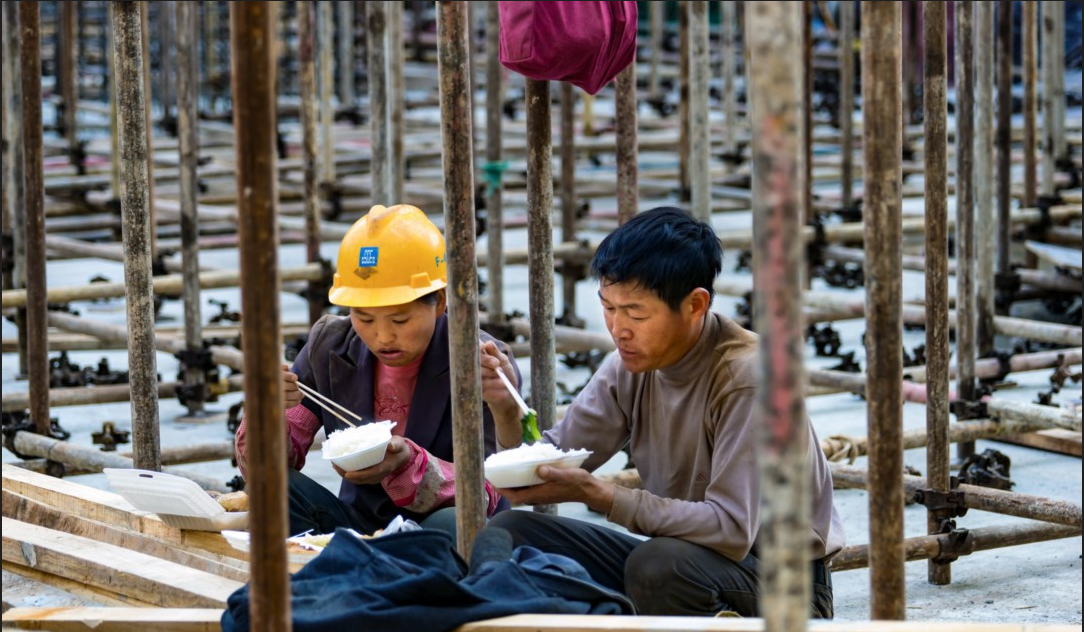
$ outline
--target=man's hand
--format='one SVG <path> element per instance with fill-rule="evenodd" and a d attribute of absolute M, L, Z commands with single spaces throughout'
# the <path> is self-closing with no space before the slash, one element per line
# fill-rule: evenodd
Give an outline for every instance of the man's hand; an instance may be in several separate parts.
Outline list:
<path fill-rule="evenodd" d="M 480 343 L 480 354 L 482 398 L 493 414 L 499 442 L 503 447 L 510 448 L 518 446 L 523 438 L 520 420 L 523 414 L 515 400 L 496 373 L 501 370 L 513 385 L 517 387 L 517 378 L 512 362 L 498 347 L 493 341 Z"/>
<path fill-rule="evenodd" d="M 543 465 L 537 468 L 538 476 L 547 482 L 538 485 L 513 489 L 499 489 L 498 492 L 513 504 L 534 505 L 554 504 L 562 502 L 582 502 L 595 511 L 608 515 L 613 506 L 614 496 L 614 489 L 612 484 L 601 481 L 582 468 L 566 469 Z"/>
<path fill-rule="evenodd" d="M 304 396 L 298 387 L 298 376 L 290 371 L 289 365 L 282 363 L 283 379 L 284 409 L 290 409 L 300 404 Z"/>
<path fill-rule="evenodd" d="M 385 453 L 384 459 L 378 464 L 359 470 L 347 472 L 336 465 L 332 464 L 336 472 L 346 480 L 357 485 L 378 484 L 390 474 L 403 467 L 411 457 L 411 450 L 405 439 L 399 436 L 393 435 Z"/>

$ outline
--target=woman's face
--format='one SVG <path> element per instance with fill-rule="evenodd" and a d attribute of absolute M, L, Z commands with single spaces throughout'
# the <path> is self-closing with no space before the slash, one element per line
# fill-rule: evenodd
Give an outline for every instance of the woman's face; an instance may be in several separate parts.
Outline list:
<path fill-rule="evenodd" d="M 438 290 L 437 300 L 432 304 L 420 299 L 403 305 L 380 307 L 351 308 L 350 318 L 354 330 L 374 355 L 386 366 L 398 367 L 408 365 L 423 355 L 428 347 L 434 331 L 437 318 L 445 312 L 446 304 L 445 290 Z"/>

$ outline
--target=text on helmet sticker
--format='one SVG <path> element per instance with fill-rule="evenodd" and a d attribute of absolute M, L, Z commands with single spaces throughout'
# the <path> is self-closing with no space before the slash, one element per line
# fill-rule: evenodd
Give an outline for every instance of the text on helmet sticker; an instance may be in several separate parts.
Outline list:
<path fill-rule="evenodd" d="M 377 267 L 379 248 L 377 247 L 361 247 L 359 253 L 359 262 L 358 267 Z"/>

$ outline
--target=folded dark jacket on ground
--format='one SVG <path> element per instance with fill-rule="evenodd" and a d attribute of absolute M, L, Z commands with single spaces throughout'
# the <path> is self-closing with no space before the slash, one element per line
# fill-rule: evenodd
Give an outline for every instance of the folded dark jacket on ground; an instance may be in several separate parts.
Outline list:
<path fill-rule="evenodd" d="M 381 631 L 420 630 L 442 632 L 469 622 L 522 613 L 578 614 L 633 614 L 634 609 L 627 597 L 596 584 L 580 564 L 564 556 L 544 553 L 531 547 L 512 548 L 510 534 L 499 528 L 486 528 L 476 538 L 470 566 L 457 554 L 451 537 L 442 531 L 419 530 L 364 541 L 341 528 L 322 553 L 291 577 L 291 601 L 293 628 L 296 632 Z M 250 586 L 246 585 L 231 595 L 221 623 L 225 632 L 249 630 Z"/>

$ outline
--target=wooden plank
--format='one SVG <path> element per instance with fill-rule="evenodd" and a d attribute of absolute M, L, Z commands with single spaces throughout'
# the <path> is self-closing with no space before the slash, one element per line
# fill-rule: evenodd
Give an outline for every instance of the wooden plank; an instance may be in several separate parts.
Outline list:
<path fill-rule="evenodd" d="M 1050 429 L 1019 435 L 1000 437 L 993 440 L 1011 444 L 1035 448 L 1071 456 L 1082 457 L 1082 448 L 1081 433 L 1062 429 Z"/>
<path fill-rule="evenodd" d="M 1079 271 L 1082 269 L 1082 251 L 1078 249 L 1032 241 L 1026 241 L 1025 245 L 1028 251 L 1034 254 L 1042 260 L 1057 267 L 1072 269 Z"/>
<path fill-rule="evenodd" d="M 224 608 L 228 596 L 241 587 L 242 583 L 116 546 L 33 525 L 4 517 L 2 521 L 2 552 L 4 561 L 107 590 L 157 606 L 213 607 Z"/>
<path fill-rule="evenodd" d="M 104 606 L 119 607 L 131 607 L 136 606 L 147 607 L 151 605 L 136 599 L 123 596 L 111 591 L 47 573 L 3 560 L 2 565 L 4 571 L 21 576 L 42 586 L 55 588 L 80 598 L 90 603 Z"/>
<path fill-rule="evenodd" d="M 118 546 L 240 582 L 248 581 L 248 564 L 239 560 L 192 552 L 136 532 L 108 525 L 72 515 L 52 506 L 22 496 L 4 488 L 2 494 L 4 517 Z"/>
<path fill-rule="evenodd" d="M 210 632 L 220 630 L 221 610 L 192 608 L 110 608 L 72 607 L 68 608 L 14 608 L 3 615 L 3 622 L 17 629 L 30 630 L 55 630 L 59 632 L 144 632 L 148 627 L 161 626 L 175 632 Z M 553 615 L 517 615 L 462 625 L 455 632 L 736 632 L 761 632 L 765 629 L 762 619 L 716 619 L 695 617 Z M 912 621 L 908 622 L 873 621 L 859 622 L 810 621 L 808 630 L 815 632 L 1058 632 L 1080 631 L 1080 626 L 1053 624 L 1004 624 Z"/>
<path fill-rule="evenodd" d="M 213 554 L 247 561 L 247 554 L 236 549 L 219 533 L 195 531 L 186 531 L 165 525 L 156 515 L 138 510 L 117 494 L 40 474 L 3 463 L 2 474 L 3 488 L 44 504 L 63 508 L 67 513 L 150 536 L 166 542 Z"/>
<path fill-rule="evenodd" d="M 462 625 L 454 632 L 735 632 L 764 632 L 764 619 L 701 618 L 697 617 L 558 615 L 516 615 Z M 914 621 L 878 621 L 856 622 L 809 621 L 809 632 L 1080 632 L 1080 625 L 1012 624 Z"/>
<path fill-rule="evenodd" d="M 81 607 L 53 608 L 38 608 L 23 607 L 12 609 L 3 614 L 3 625 L 22 630 L 49 630 L 57 632 L 144 632 L 148 629 L 167 629 L 173 632 L 217 632 L 221 630 L 222 610 L 198 608 L 135 608 L 129 607 L 107 608 Z"/>

